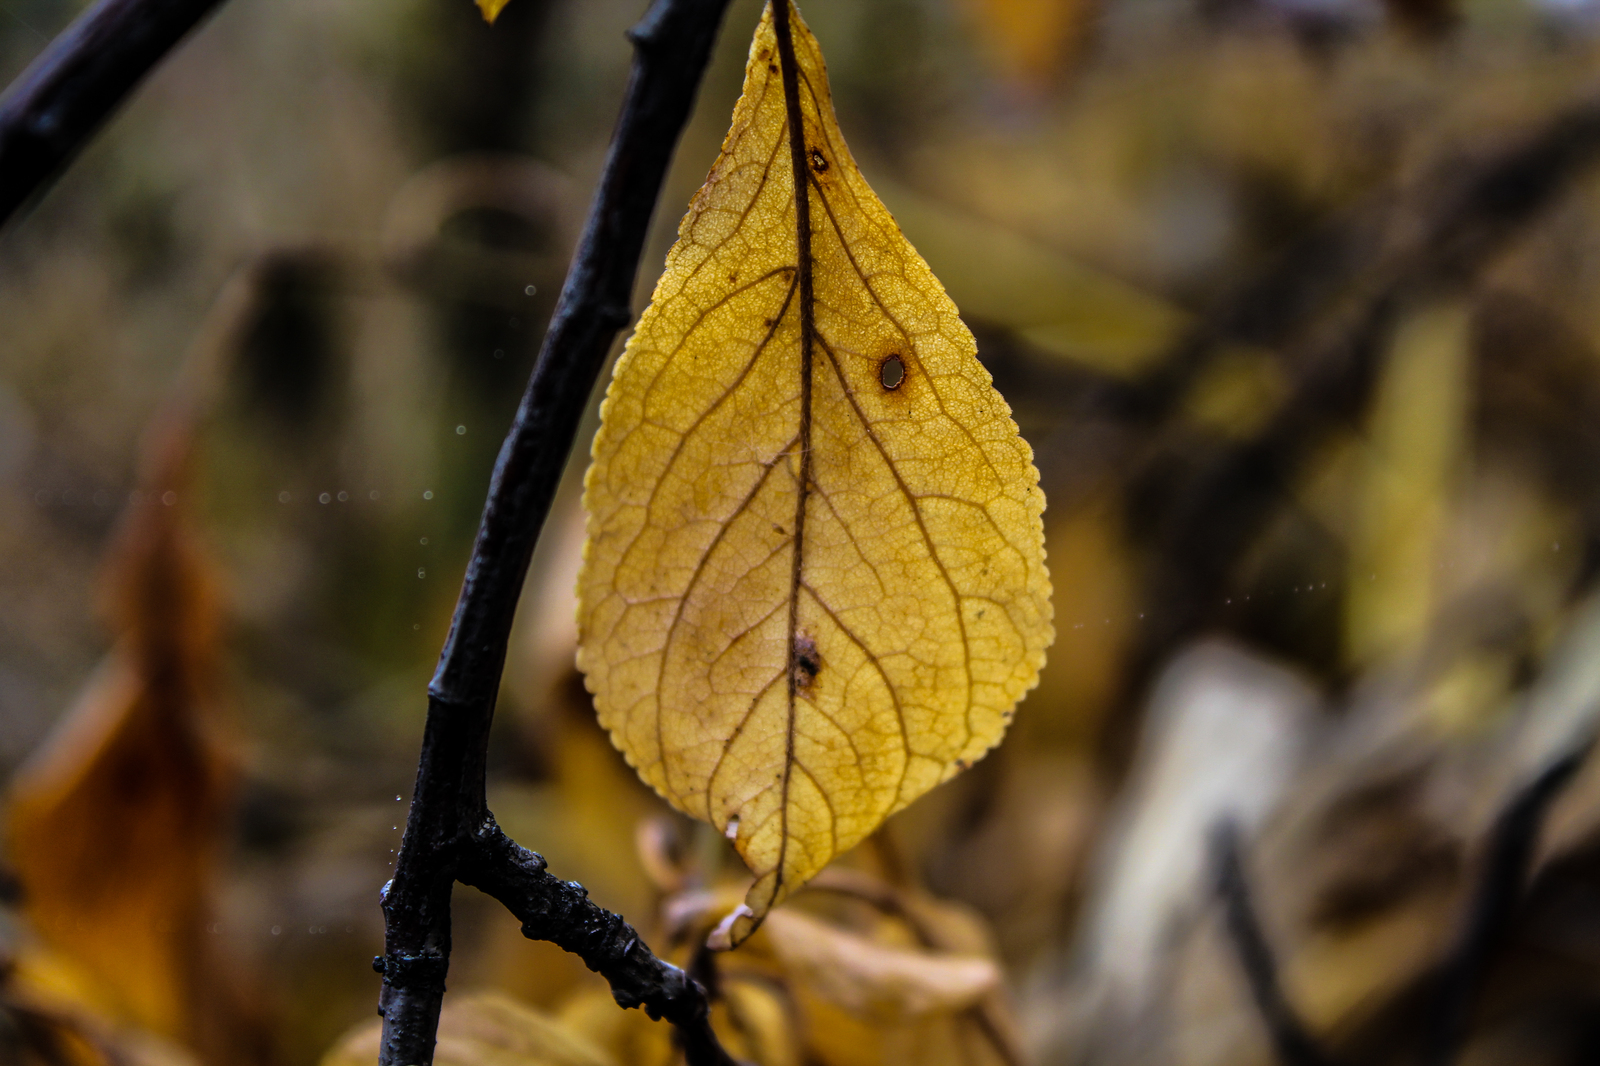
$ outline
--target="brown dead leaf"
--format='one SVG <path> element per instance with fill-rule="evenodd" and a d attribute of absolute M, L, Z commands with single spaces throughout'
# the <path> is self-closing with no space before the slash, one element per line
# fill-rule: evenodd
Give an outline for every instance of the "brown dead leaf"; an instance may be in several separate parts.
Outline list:
<path fill-rule="evenodd" d="M 110 1066 L 110 1061 L 102 1049 L 67 1019 L 13 1000 L 7 995 L 0 995 L 0 1033 L 6 1041 L 6 1062 L 24 1066 Z"/>
<path fill-rule="evenodd" d="M 769 915 L 769 937 L 774 951 L 793 978 L 804 982 L 830 1002 L 864 1016 L 901 1018 L 939 1011 L 959 1011 L 974 1005 L 1001 982 L 998 966 L 987 958 L 884 945 L 791 909 Z"/>
<path fill-rule="evenodd" d="M 77 704 L 15 780 L 6 816 L 12 858 L 23 892 L 23 914 L 48 945 L 87 977 L 89 1002 L 108 1016 L 170 1037 L 189 1039 L 198 1028 L 192 1010 L 202 999 L 201 944 L 209 872 L 222 828 L 229 774 L 214 733 L 219 615 L 214 583 L 186 518 L 188 426 L 167 426 L 149 476 L 130 507 L 111 553 L 103 588 L 117 643 Z"/>
<path fill-rule="evenodd" d="M 195 1066 L 195 1060 L 181 1048 L 143 1032 L 110 1026 L 88 1015 L 69 1000 L 62 1003 L 35 982 L 38 975 L 14 967 L 11 959 L 0 953 L 0 1061 L 9 1066 Z"/>

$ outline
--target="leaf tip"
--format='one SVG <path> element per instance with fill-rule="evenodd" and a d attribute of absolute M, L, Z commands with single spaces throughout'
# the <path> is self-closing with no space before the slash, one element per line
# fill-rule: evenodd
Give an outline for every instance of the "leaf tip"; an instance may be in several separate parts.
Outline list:
<path fill-rule="evenodd" d="M 486 22 L 492 25 L 496 20 L 501 11 L 505 8 L 509 0 L 475 0 Z"/>
<path fill-rule="evenodd" d="M 748 905 L 741 903 L 732 911 L 712 930 L 707 939 L 707 947 L 713 951 L 728 951 L 736 947 L 751 935 L 760 923 L 760 919 Z"/>

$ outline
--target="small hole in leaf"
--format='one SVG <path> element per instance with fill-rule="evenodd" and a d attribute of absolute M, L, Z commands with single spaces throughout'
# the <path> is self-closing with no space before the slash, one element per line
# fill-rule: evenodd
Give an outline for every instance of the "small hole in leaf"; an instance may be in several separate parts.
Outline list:
<path fill-rule="evenodd" d="M 905 376 L 905 367 L 902 358 L 898 355 L 891 355 L 880 364 L 880 381 L 883 387 L 888 390 L 897 389 L 903 381 Z"/>

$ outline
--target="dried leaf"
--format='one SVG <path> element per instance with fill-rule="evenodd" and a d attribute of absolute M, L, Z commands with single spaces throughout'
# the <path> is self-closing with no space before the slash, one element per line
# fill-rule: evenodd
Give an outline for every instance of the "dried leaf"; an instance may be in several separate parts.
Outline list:
<path fill-rule="evenodd" d="M 20 1066 L 111 1066 L 111 1060 L 102 1047 L 72 1019 L 39 1007 L 15 996 L 9 979 L 0 988 L 0 1038 L 5 1039 L 5 1063 Z M 10 962 L 0 957 L 0 965 Z"/>
<path fill-rule="evenodd" d="M 47 944 L 81 975 L 86 1003 L 110 1017 L 168 1036 L 192 1040 L 209 1024 L 193 1016 L 209 985 L 202 975 L 206 891 L 225 812 L 227 761 L 213 740 L 218 617 L 211 577 L 185 520 L 183 501 L 188 430 L 169 426 L 156 473 L 132 506 L 113 552 L 106 582 L 118 643 L 75 707 L 15 781 L 6 814 L 11 856 L 22 888 L 25 916 Z"/>
<path fill-rule="evenodd" d="M 862 1016 L 896 1019 L 934 1012 L 955 1012 L 972 1006 L 1000 984 L 1000 969 L 988 958 L 885 945 L 789 909 L 767 918 L 767 933 L 774 950 L 790 974 L 829 1001 Z"/>
<path fill-rule="evenodd" d="M 729 1034 L 728 1051 L 737 1058 L 767 1066 L 801 1066 L 802 1053 L 791 1005 L 781 991 L 769 981 L 730 978 L 721 982 L 722 1002 L 714 1009 L 713 1020 L 720 1032 Z"/>
<path fill-rule="evenodd" d="M 675 1066 L 679 1059 L 672 1037 L 672 1028 L 669 1023 L 653 1020 L 641 1010 L 618 1010 L 615 999 L 607 988 L 593 988 L 577 992 L 560 1008 L 559 1019 L 567 1029 L 608 1052 L 612 1060 L 632 1066 Z"/>
<path fill-rule="evenodd" d="M 448 996 L 440 1016 L 434 1066 L 613 1066 L 613 1058 L 565 1024 L 498 993 Z M 366 1022 L 342 1038 L 323 1058 L 320 1066 L 368 1066 L 377 1060 L 381 1041 L 381 1022 Z"/>
<path fill-rule="evenodd" d="M 615 370 L 586 482 L 589 539 L 580 584 L 580 660 L 604 726 L 642 777 L 678 808 L 723 830 L 758 878 L 720 939 L 722 946 L 743 940 L 773 905 L 911 801 L 986 753 L 1002 736 L 1016 702 L 1036 681 L 1052 632 L 1037 470 L 952 303 L 860 175 L 835 122 L 819 46 L 791 7 L 768 7 L 753 42 L 743 90 L 722 153 L 684 220 L 653 299 Z"/>
<path fill-rule="evenodd" d="M 28 975 L 12 973 L 0 978 L 0 1061 L 9 1066 L 199 1066 L 195 1058 L 178 1046 L 140 1031 L 111 1026 L 76 1009 L 73 1005 L 54 1002 L 50 996 L 29 985 Z M 0 966 L 9 965 L 9 960 L 0 955 Z"/>

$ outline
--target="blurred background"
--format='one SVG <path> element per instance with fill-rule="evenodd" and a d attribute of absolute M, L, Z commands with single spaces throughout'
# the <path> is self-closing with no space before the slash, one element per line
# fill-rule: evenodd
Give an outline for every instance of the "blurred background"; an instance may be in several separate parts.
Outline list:
<path fill-rule="evenodd" d="M 493 738 L 490 801 L 503 826 L 712 986 L 729 1048 L 762 1066 L 1316 1063 L 1277 1056 L 1217 893 L 1217 826 L 1229 823 L 1285 999 L 1332 1063 L 1566 1064 L 1600 1058 L 1600 767 L 1586 767 L 1522 836 L 1531 870 L 1478 955 L 1459 948 L 1492 856 L 1491 827 L 1530 780 L 1587 744 L 1600 708 L 1600 5 L 1588 0 L 813 0 L 802 8 L 827 53 L 841 123 L 865 173 L 959 305 L 1041 468 L 1058 634 L 1045 674 L 996 753 L 893 820 L 729 957 L 694 950 L 743 887 L 733 853 L 642 788 L 595 724 L 573 664 L 578 484 L 594 411 L 529 576 Z M 232 0 L 157 72 L 50 192 L 0 234 L 0 770 L 6 788 L 0 920 L 0 1064 L 306 1066 L 374 1061 L 378 903 L 407 808 L 430 675 L 454 603 L 492 463 L 557 294 L 620 101 L 642 0 L 513 0 L 491 29 L 468 0 Z M 461 886 L 440 1064 L 671 1064 L 667 1027 L 615 1008 L 602 981 Z M 634 304 L 642 309 L 679 218 L 725 133 L 759 3 L 735 0 L 659 208 Z M 0 79 L 9 83 L 79 9 L 67 0 L 0 0 Z"/>

